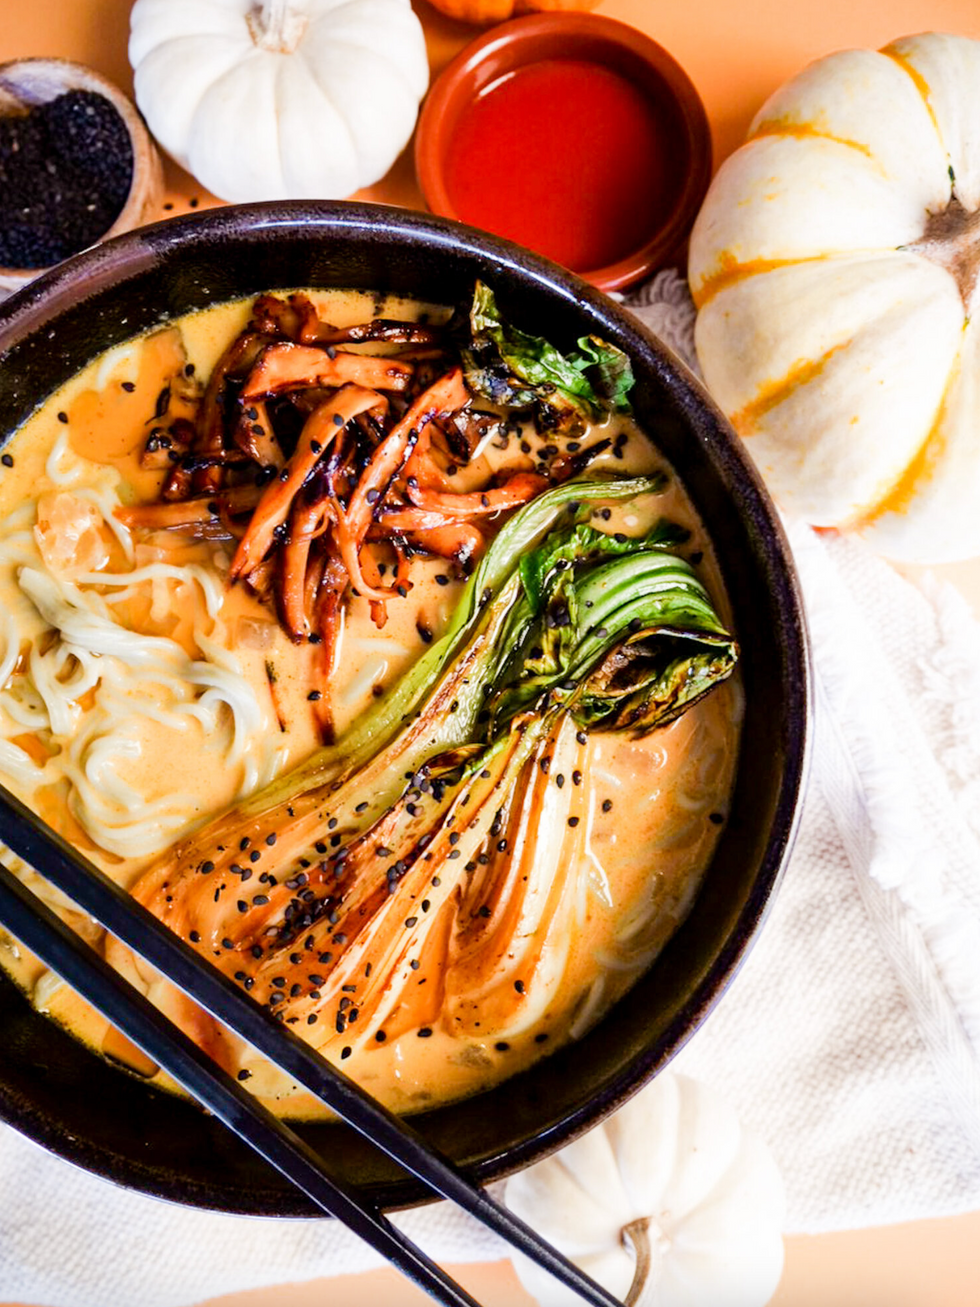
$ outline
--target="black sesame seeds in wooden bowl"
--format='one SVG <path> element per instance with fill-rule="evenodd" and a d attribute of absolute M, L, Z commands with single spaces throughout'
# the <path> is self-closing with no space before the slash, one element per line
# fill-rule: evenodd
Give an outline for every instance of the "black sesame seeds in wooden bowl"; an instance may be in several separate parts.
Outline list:
<path fill-rule="evenodd" d="M 163 189 L 160 159 L 137 112 L 125 96 L 101 76 L 80 65 L 53 59 L 28 59 L 0 65 L 0 294 L 17 289 L 42 271 L 102 239 L 139 225 L 153 215 Z"/>

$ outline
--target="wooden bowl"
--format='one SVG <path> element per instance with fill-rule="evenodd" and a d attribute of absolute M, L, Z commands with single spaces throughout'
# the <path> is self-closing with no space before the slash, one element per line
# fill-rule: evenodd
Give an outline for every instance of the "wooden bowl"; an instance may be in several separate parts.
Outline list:
<path fill-rule="evenodd" d="M 60 59 L 34 58 L 12 61 L 0 65 L 0 116 L 23 112 L 73 90 L 94 92 L 108 100 L 123 121 L 132 145 L 133 161 L 131 185 L 122 209 L 112 224 L 98 239 L 114 237 L 141 225 L 155 215 L 161 200 L 163 189 L 162 167 L 159 155 L 135 106 L 116 86 L 87 66 Z M 45 268 L 0 268 L 0 297 L 18 289 L 44 272 Z"/>

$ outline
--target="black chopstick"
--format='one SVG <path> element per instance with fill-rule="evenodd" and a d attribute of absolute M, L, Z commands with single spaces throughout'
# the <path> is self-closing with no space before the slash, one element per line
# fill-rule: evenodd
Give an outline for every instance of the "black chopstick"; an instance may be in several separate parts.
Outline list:
<path fill-rule="evenodd" d="M 225 975 L 202 960 L 195 951 L 92 863 L 42 822 L 19 800 L 0 784 L 0 831 L 4 843 L 63 893 L 221 1022 L 323 1101 L 347 1123 L 440 1196 L 452 1200 L 595 1307 L 621 1307 L 621 1302 L 467 1177 L 411 1125 L 393 1114 L 263 1009 Z M 249 1144 L 252 1116 L 231 1127 Z M 413 1247 L 412 1265 L 420 1269 L 425 1256 Z M 147 1050 L 149 1056 L 170 1072 L 168 1060 Z M 246 1103 L 254 1103 L 252 1096 L 231 1082 Z M 439 1288 L 432 1282 L 422 1286 L 438 1297 Z M 366 1208 L 361 1200 L 353 1199 L 363 1217 Z M 142 1041 L 128 1030 L 124 1032 L 140 1046 Z M 459 1297 L 442 1301 L 473 1302 Z M 399 1261 L 400 1268 L 418 1278 Z M 442 1290 L 446 1278 L 440 1273 Z"/>
<path fill-rule="evenodd" d="M 480 1307 L 472 1297 L 368 1202 L 325 1173 L 321 1161 L 309 1146 L 226 1073 L 26 887 L 0 863 L 0 920 L 26 947 L 124 1032 L 144 1053 L 165 1068 L 182 1087 L 309 1196 L 319 1207 L 342 1221 L 445 1307 Z"/>

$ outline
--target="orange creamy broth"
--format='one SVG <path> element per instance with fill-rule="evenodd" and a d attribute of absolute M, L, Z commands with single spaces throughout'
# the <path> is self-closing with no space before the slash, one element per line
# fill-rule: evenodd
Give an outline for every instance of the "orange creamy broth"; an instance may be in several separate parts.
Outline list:
<path fill-rule="evenodd" d="M 557 993 L 518 1036 L 501 1039 L 481 1032 L 481 1013 L 454 1009 L 453 1021 L 433 1019 L 423 991 L 405 1000 L 417 1023 L 383 1044 L 358 1046 L 343 1068 L 396 1110 L 411 1111 L 476 1092 L 512 1074 L 584 1029 L 636 979 L 683 918 L 713 849 L 730 792 L 737 755 L 739 689 L 735 681 L 725 683 L 672 724 L 639 741 L 595 733 L 582 749 L 580 876 L 575 891 L 574 930 Z M 140 470 L 137 461 L 162 386 L 187 374 L 205 378 L 226 343 L 247 321 L 250 300 L 202 312 L 98 360 L 47 402 L 8 446 L 15 463 L 0 479 L 0 521 L 21 504 L 57 492 L 44 471 L 50 451 L 67 426 L 71 452 L 96 471 L 111 467 L 122 475 L 121 496 L 127 503 L 152 498 L 161 474 Z M 450 569 L 440 560 L 414 559 L 410 596 L 389 606 L 388 624 L 376 632 L 365 602 L 351 601 L 338 666 L 335 700 L 340 730 L 405 670 L 423 647 L 416 628 L 421 622 L 437 635 L 451 613 L 462 583 L 435 584 Z M 291 644 L 257 602 L 239 586 L 225 589 L 219 619 L 262 709 L 283 770 L 300 762 L 317 744 L 307 696 L 309 649 Z M 175 754 L 158 722 L 142 723 L 141 756 L 130 765 L 134 784 L 153 776 L 152 792 L 174 785 L 199 797 L 189 828 L 230 804 L 241 781 L 240 769 L 216 767 L 205 738 L 189 738 Z M 19 982 L 31 991 L 40 981 L 39 1004 L 97 1048 L 165 1081 L 63 985 L 54 985 L 37 964 L 9 944 L 0 946 L 0 958 Z M 723 616 L 727 617 L 707 539 L 680 485 L 672 476 L 664 492 L 612 510 L 607 529 L 638 534 L 664 515 L 693 531 L 686 553 L 703 553 L 702 571 Z M 41 794 L 24 792 L 22 796 L 124 884 L 131 886 L 156 855 L 118 857 L 99 850 L 67 810 L 63 788 Z M 290 1116 L 316 1113 L 318 1105 L 234 1041 L 223 1050 L 233 1069 L 251 1072 L 250 1087 Z M 142 590 L 119 607 L 138 629 L 169 635 L 194 654 L 194 613 L 163 611 Z M 313 295 L 326 317 L 340 325 L 376 315 L 414 317 L 418 308 L 390 298 L 381 308 L 376 296 L 334 293 Z M 227 569 L 227 546 L 189 542 L 157 534 L 137 547 L 172 562 Z M 619 473 L 647 472 L 665 465 L 644 437 L 632 430 L 621 459 L 608 462 Z M 136 963 L 135 978 L 166 1007 L 174 994 Z M 467 471 L 471 480 L 513 460 L 513 448 L 488 451 L 485 465 Z M 120 566 L 119 546 L 109 540 L 113 566 Z M 33 739 L 29 751 L 43 755 L 44 741 Z"/>

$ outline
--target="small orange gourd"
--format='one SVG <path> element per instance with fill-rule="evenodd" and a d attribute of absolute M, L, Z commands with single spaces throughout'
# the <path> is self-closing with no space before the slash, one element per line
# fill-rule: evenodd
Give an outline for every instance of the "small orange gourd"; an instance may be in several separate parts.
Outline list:
<path fill-rule="evenodd" d="M 429 0 L 435 9 L 459 21 L 476 25 L 487 26 L 529 13 L 541 11 L 587 11 L 596 7 L 600 0 Z"/>

